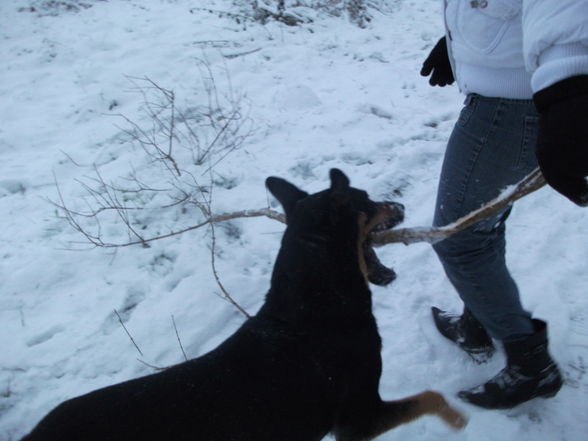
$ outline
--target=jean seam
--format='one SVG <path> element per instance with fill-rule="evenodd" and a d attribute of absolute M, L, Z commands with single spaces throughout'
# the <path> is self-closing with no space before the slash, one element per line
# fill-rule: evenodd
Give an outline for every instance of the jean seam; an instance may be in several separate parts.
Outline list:
<path fill-rule="evenodd" d="M 524 120 L 523 137 L 518 157 L 514 169 L 519 170 L 526 168 L 529 161 L 529 156 L 530 152 L 531 142 L 533 138 L 533 134 L 535 133 L 534 126 L 538 125 L 538 121 L 539 117 L 531 115 L 525 115 Z"/>

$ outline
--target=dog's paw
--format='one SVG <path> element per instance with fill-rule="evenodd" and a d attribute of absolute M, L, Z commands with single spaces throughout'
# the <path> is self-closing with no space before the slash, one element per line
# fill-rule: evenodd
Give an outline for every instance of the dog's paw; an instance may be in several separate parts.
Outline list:
<path fill-rule="evenodd" d="M 379 267 L 373 268 L 368 267 L 368 278 L 369 282 L 375 285 L 382 286 L 386 286 L 396 279 L 397 275 L 393 269 L 380 265 Z"/>
<path fill-rule="evenodd" d="M 369 282 L 375 285 L 382 286 L 386 286 L 396 279 L 397 276 L 394 270 L 383 265 L 379 259 L 369 241 L 366 241 L 363 246 L 364 256 L 367 268 L 368 278 Z"/>
<path fill-rule="evenodd" d="M 441 411 L 441 416 L 445 422 L 453 428 L 457 430 L 462 430 L 468 424 L 468 419 L 461 413 L 455 409 L 448 405 L 447 407 Z"/>
<path fill-rule="evenodd" d="M 427 391 L 421 394 L 421 399 L 427 409 L 427 412 L 436 415 L 440 418 L 447 424 L 456 430 L 461 430 L 467 425 L 468 421 L 466 417 L 462 413 L 451 406 L 440 393 L 433 391 Z"/>
<path fill-rule="evenodd" d="M 461 430 L 468 424 L 468 419 L 461 412 L 450 406 L 443 398 L 443 404 L 441 404 L 437 410 L 438 416 L 442 418 L 444 422 L 456 430 Z"/>

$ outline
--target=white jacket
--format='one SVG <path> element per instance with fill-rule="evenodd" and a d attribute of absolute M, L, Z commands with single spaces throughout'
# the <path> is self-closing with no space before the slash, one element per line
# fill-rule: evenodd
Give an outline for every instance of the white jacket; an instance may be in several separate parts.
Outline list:
<path fill-rule="evenodd" d="M 588 74 L 588 0 L 444 0 L 445 22 L 449 52 L 454 74 L 461 91 L 465 93 L 476 93 L 484 96 L 520 99 L 530 99 L 534 93 L 563 79 L 580 74 Z"/>

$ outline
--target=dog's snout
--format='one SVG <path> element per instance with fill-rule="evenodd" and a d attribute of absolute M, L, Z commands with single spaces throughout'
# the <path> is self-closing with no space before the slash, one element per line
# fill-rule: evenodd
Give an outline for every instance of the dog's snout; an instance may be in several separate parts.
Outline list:
<path fill-rule="evenodd" d="M 397 202 L 389 201 L 385 201 L 380 204 L 383 205 L 385 209 L 394 213 L 400 213 L 404 214 L 405 208 L 403 204 Z"/>
<path fill-rule="evenodd" d="M 382 203 L 387 213 L 392 217 L 401 221 L 404 219 L 405 208 L 403 204 L 396 202 L 386 201 Z"/>
<path fill-rule="evenodd" d="M 401 223 L 404 219 L 404 214 L 405 208 L 403 204 L 391 201 L 378 202 L 378 213 L 376 216 L 378 220 L 374 230 L 381 231 L 390 229 Z"/>

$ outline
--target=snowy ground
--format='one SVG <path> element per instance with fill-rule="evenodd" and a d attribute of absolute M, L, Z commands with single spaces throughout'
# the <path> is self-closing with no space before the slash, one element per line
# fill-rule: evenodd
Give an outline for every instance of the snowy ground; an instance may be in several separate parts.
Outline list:
<path fill-rule="evenodd" d="M 17 440 L 58 402 L 94 389 L 154 371 L 148 365 L 167 366 L 183 360 L 171 317 L 189 358 L 205 353 L 233 332 L 245 318 L 221 296 L 211 269 L 210 230 L 205 228 L 143 246 L 110 249 L 90 248 L 47 199 L 58 201 L 56 181 L 67 204 L 80 208 L 86 194 L 81 182 L 91 183 L 93 163 L 98 165 L 105 181 L 152 170 L 141 150 L 129 140 L 127 118 L 145 128 L 151 124 L 141 110 L 142 96 L 132 92 L 131 77 L 146 77 L 173 92 L 184 109 L 202 102 L 202 59 L 214 72 L 218 93 L 239 97 L 254 130 L 241 146 L 213 167 L 214 190 L 212 208 L 215 213 L 265 207 L 269 203 L 263 180 L 270 174 L 284 177 L 312 192 L 326 187 L 329 168 L 339 167 L 349 174 L 354 185 L 368 190 L 374 199 L 392 198 L 407 205 L 406 227 L 430 225 L 437 179 L 445 143 L 463 100 L 455 88 L 433 89 L 418 74 L 421 62 L 442 32 L 439 0 L 396 0 L 364 30 L 350 24 L 346 19 L 314 14 L 314 22 L 295 29 L 273 22 L 264 26 L 193 8 L 196 3 L 218 11 L 231 11 L 231 0 L 134 0 L 86 1 L 93 7 L 51 15 L 25 10 L 31 0 L 13 0 L 0 2 L 0 344 L 0 440 Z M 373 288 L 375 309 L 384 343 L 381 394 L 389 400 L 433 388 L 441 391 L 471 418 L 464 432 L 454 433 L 434 418 L 425 418 L 381 436 L 380 440 L 545 441 L 583 441 L 588 439 L 588 245 L 588 213 L 546 188 L 518 202 L 510 219 L 508 258 L 528 309 L 550 323 L 551 350 L 565 374 L 566 383 L 557 398 L 529 403 L 512 411 L 483 411 L 455 400 L 457 390 L 478 384 L 501 369 L 504 359 L 499 353 L 488 365 L 476 366 L 437 334 L 430 318 L 430 305 L 459 310 L 459 303 L 429 245 L 390 245 L 379 249 L 380 259 L 394 267 L 400 276 L 389 288 Z M 247 311 L 254 314 L 263 301 L 283 225 L 273 220 L 261 218 L 237 220 L 216 228 L 216 266 L 224 286 Z M 160 234 L 199 222 L 196 209 L 133 217 L 147 234 Z M 125 242 L 125 225 L 114 215 L 101 223 L 103 235 Z M 138 354 L 114 312 L 115 308 L 143 354 Z M 203 167 L 191 171 L 206 182 L 208 175 Z"/>

